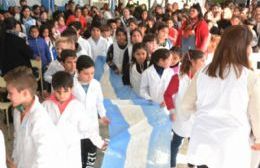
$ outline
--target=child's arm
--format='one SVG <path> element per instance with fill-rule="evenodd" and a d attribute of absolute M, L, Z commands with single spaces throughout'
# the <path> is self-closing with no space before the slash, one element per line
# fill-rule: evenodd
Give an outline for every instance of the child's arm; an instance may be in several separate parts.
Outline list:
<path fill-rule="evenodd" d="M 47 64 L 45 65 L 48 65 L 51 61 L 51 56 L 50 52 L 49 47 L 45 41 L 43 39 L 44 44 L 44 48 L 46 55 L 45 56 L 47 60 Z"/>
<path fill-rule="evenodd" d="M 140 90 L 140 96 L 147 100 L 151 100 L 151 98 L 149 92 L 149 84 L 147 71 L 145 71 L 142 75 L 141 79 Z"/>
<path fill-rule="evenodd" d="M 97 105 L 97 110 L 102 122 L 104 125 L 108 125 L 110 122 L 108 118 L 106 116 L 106 109 L 105 109 L 103 101 L 104 101 L 103 96 L 103 95 L 100 83 L 96 83 L 98 84 L 97 89 L 97 99 L 96 103 L 97 101 L 96 107 Z"/>

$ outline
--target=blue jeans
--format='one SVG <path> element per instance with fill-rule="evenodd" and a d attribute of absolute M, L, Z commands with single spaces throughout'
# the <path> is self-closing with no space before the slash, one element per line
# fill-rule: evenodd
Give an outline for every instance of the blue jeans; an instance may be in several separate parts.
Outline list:
<path fill-rule="evenodd" d="M 176 167 L 176 162 L 177 156 L 179 149 L 179 148 L 182 143 L 183 137 L 182 137 L 178 135 L 174 132 L 172 133 L 174 133 L 173 136 L 171 143 L 171 167 Z"/>

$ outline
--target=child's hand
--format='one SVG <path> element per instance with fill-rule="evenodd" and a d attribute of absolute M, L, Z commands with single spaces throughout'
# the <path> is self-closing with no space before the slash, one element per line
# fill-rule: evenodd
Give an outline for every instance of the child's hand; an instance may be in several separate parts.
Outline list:
<path fill-rule="evenodd" d="M 251 147 L 253 150 L 260 151 L 260 143 L 255 143 L 257 144 L 253 144 Z"/>
<path fill-rule="evenodd" d="M 7 167 L 10 168 L 16 168 L 18 167 L 14 164 L 13 160 L 9 159 L 7 159 Z"/>
<path fill-rule="evenodd" d="M 107 149 L 108 145 L 108 139 L 105 139 L 104 142 L 103 147 L 102 145 L 101 150 L 105 151 Z"/>
<path fill-rule="evenodd" d="M 110 124 L 110 120 L 106 117 L 101 117 L 101 120 L 102 124 L 106 126 Z"/>
<path fill-rule="evenodd" d="M 164 100 L 160 105 L 161 107 L 165 107 L 166 106 Z"/>

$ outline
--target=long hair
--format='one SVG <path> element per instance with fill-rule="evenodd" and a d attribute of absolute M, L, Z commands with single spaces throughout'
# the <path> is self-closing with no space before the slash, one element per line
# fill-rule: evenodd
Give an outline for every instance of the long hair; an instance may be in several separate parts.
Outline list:
<path fill-rule="evenodd" d="M 218 77 L 218 75 L 221 79 L 225 79 L 225 75 L 228 75 L 229 72 L 231 67 L 234 67 L 237 78 L 239 78 L 242 72 L 243 67 L 245 67 L 251 69 L 248 56 L 247 49 L 249 47 L 252 40 L 252 34 L 250 30 L 249 30 L 247 26 L 237 25 L 239 26 L 230 26 L 232 27 L 226 29 L 223 34 L 218 46 L 217 46 L 213 59 L 211 63 L 206 70 L 206 73 L 211 77 Z M 227 70 L 228 73 L 226 74 L 226 70 Z"/>

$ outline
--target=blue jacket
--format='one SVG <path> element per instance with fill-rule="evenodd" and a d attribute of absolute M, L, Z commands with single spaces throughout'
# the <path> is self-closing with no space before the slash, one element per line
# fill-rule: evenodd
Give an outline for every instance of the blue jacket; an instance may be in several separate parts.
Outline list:
<path fill-rule="evenodd" d="M 47 44 L 44 39 L 39 37 L 37 38 L 28 37 L 30 38 L 28 40 L 30 48 L 33 50 L 33 55 L 34 59 L 39 56 L 41 57 L 43 71 L 45 69 L 47 65 L 51 62 L 51 58 L 49 48 Z"/>

